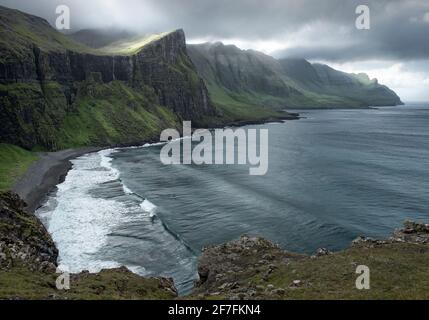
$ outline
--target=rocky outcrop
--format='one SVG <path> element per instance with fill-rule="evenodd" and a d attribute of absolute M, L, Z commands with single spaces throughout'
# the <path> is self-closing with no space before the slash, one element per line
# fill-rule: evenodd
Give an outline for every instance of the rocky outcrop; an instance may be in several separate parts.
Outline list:
<path fill-rule="evenodd" d="M 429 266 L 429 225 L 407 221 L 402 229 L 396 230 L 390 238 L 383 240 L 361 237 L 353 241 L 351 247 L 339 252 L 332 252 L 323 248 L 319 249 L 311 256 L 295 254 L 283 250 L 269 241 L 262 238 L 245 236 L 225 244 L 205 248 L 199 260 L 198 268 L 199 278 L 192 296 L 203 299 L 238 299 L 242 300 L 255 299 L 317 299 L 332 298 L 336 299 L 359 298 L 359 290 L 354 289 L 356 277 L 356 267 L 362 264 L 371 268 L 371 276 L 384 278 L 371 291 L 375 298 L 384 297 L 407 297 L 402 292 L 393 290 L 391 296 L 385 293 L 391 285 L 397 289 L 398 285 L 412 297 L 426 297 L 426 287 L 418 283 L 407 281 L 421 273 L 410 274 L 415 267 L 421 269 Z M 405 278 L 392 278 L 392 284 L 386 274 L 399 274 Z M 372 297 L 367 294 L 361 296 L 366 299 Z M 401 274 L 402 267 L 408 273 Z"/>
<path fill-rule="evenodd" d="M 251 284 L 247 281 L 257 275 L 267 281 L 269 277 L 277 267 L 277 263 L 287 264 L 289 261 L 304 258 L 304 255 L 296 254 L 285 251 L 268 240 L 258 237 L 252 237 L 244 235 L 239 239 L 221 245 L 209 247 L 204 249 L 198 263 L 198 267 L 199 281 L 196 285 L 195 294 L 202 298 L 206 296 L 219 296 L 236 299 L 251 299 L 268 295 L 267 288 Z"/>
<path fill-rule="evenodd" d="M 369 237 L 361 236 L 352 241 L 352 246 L 373 246 L 389 244 L 394 243 L 401 243 L 424 244 L 429 244 L 429 224 L 427 224 L 411 221 L 405 221 L 403 228 L 395 230 L 392 235 L 392 236 L 387 239 L 383 240 L 375 239 Z"/>
<path fill-rule="evenodd" d="M 58 254 L 58 251 L 51 237 L 44 227 L 35 216 L 24 211 L 26 204 L 15 194 L 9 192 L 0 194 L 0 268 L 5 269 L 9 269 L 17 265 L 23 265 L 34 271 L 46 271 L 55 272 Z"/>
<path fill-rule="evenodd" d="M 411 221 L 406 221 L 404 224 L 404 228 L 395 231 L 390 239 L 393 241 L 410 243 L 425 244 L 429 244 L 429 224 L 420 223 Z"/>
<path fill-rule="evenodd" d="M 312 86 L 307 86 L 308 88 L 322 94 L 328 94 L 336 96 L 342 96 L 352 100 L 360 102 L 362 106 L 394 106 L 403 104 L 399 96 L 393 91 L 386 86 L 379 83 L 377 79 L 370 79 L 368 75 L 364 73 L 355 74 L 342 72 L 334 69 L 326 65 L 316 63 L 311 65 L 319 80 Z M 284 66 L 288 65 L 287 60 L 281 60 Z M 305 87 L 307 85 L 305 81 L 301 82 Z M 286 66 L 286 73 L 289 70 Z"/>

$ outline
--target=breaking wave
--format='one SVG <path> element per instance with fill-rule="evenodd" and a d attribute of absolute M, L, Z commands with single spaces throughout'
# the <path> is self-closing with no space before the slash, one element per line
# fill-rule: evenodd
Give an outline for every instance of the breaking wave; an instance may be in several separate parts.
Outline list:
<path fill-rule="evenodd" d="M 166 228 L 161 220 L 156 215 L 158 207 L 149 200 L 133 192 L 120 178 L 120 172 L 112 165 L 113 155 L 122 149 L 108 149 L 80 157 L 72 161 L 73 167 L 69 172 L 64 182 L 58 185 L 56 191 L 49 196 L 45 204 L 36 213 L 45 224 L 59 250 L 59 268 L 65 271 L 76 273 L 83 271 L 98 272 L 103 269 L 114 268 L 125 265 L 131 270 L 142 275 L 158 275 L 171 276 L 179 282 L 195 273 L 194 262 L 195 256 L 174 232 Z M 173 270 L 174 263 L 183 266 L 182 270 Z M 134 259 L 129 259 L 130 251 L 134 252 Z M 123 239 L 135 239 L 126 243 Z"/>

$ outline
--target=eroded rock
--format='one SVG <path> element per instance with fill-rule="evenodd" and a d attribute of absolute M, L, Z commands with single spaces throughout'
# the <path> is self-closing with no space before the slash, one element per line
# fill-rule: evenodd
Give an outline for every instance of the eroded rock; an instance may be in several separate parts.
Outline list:
<path fill-rule="evenodd" d="M 35 271 L 51 271 L 56 268 L 58 251 L 51 237 L 43 225 L 34 214 L 27 213 L 24 209 L 26 205 L 15 193 L 8 192 L 0 194 L 0 268 L 9 268 L 14 265 L 21 264 L 26 266 Z"/>
<path fill-rule="evenodd" d="M 429 243 L 429 224 L 419 223 L 418 222 L 406 221 L 403 228 L 395 231 L 392 236 L 390 240 L 399 242 L 420 243 L 425 243 L 423 244 Z"/>

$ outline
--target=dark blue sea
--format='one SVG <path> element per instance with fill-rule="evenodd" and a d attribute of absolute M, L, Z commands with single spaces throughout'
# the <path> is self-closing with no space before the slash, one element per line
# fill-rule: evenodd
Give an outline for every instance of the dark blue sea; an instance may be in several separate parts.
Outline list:
<path fill-rule="evenodd" d="M 48 227 L 60 251 L 60 261 L 62 268 L 75 272 L 83 270 L 97 271 L 101 269 L 125 265 L 141 275 L 173 277 L 182 294 L 188 292 L 197 276 L 196 271 L 197 259 L 203 247 L 234 239 L 243 234 L 261 235 L 292 251 L 310 253 L 321 247 L 336 250 L 345 249 L 356 236 L 386 237 L 406 219 L 411 219 L 429 222 L 429 104 L 408 104 L 404 106 L 354 110 L 318 110 L 300 111 L 302 120 L 245 127 L 250 128 L 265 128 L 269 130 L 269 168 L 266 176 L 251 176 L 246 165 L 162 165 L 159 155 L 162 145 L 106 150 L 81 157 L 73 161 L 73 167 L 66 179 L 50 197 L 38 213 Z"/>

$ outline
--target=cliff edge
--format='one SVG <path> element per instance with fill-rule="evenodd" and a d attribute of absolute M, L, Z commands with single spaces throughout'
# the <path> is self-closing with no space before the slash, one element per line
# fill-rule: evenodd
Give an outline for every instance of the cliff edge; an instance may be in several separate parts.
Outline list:
<path fill-rule="evenodd" d="M 88 299 L 92 300 L 105 299 L 171 299 L 177 296 L 177 292 L 171 279 L 161 278 L 143 278 L 133 273 L 124 267 L 116 269 L 104 270 L 96 274 L 85 272 L 70 275 L 70 290 L 57 290 L 56 283 L 60 274 L 56 274 L 58 251 L 51 237 L 36 216 L 23 210 L 25 203 L 15 194 L 9 192 L 0 194 L 0 299 Z"/>
<path fill-rule="evenodd" d="M 429 299 L 429 294 L 427 290 L 429 271 L 429 225 L 407 221 L 403 228 L 395 231 L 389 239 L 379 240 L 363 237 L 358 237 L 349 248 L 339 252 L 332 252 L 322 248 L 310 256 L 296 254 L 285 251 L 263 238 L 243 236 L 238 240 L 205 249 L 200 257 L 198 270 L 200 278 L 192 298 L 203 299 L 235 299 L 239 300 L 266 299 L 274 300 L 281 299 L 409 299 Z M 367 266 L 369 271 L 369 290 L 359 290 L 356 286 L 356 280 L 360 274 L 357 270 L 358 266 Z"/>

